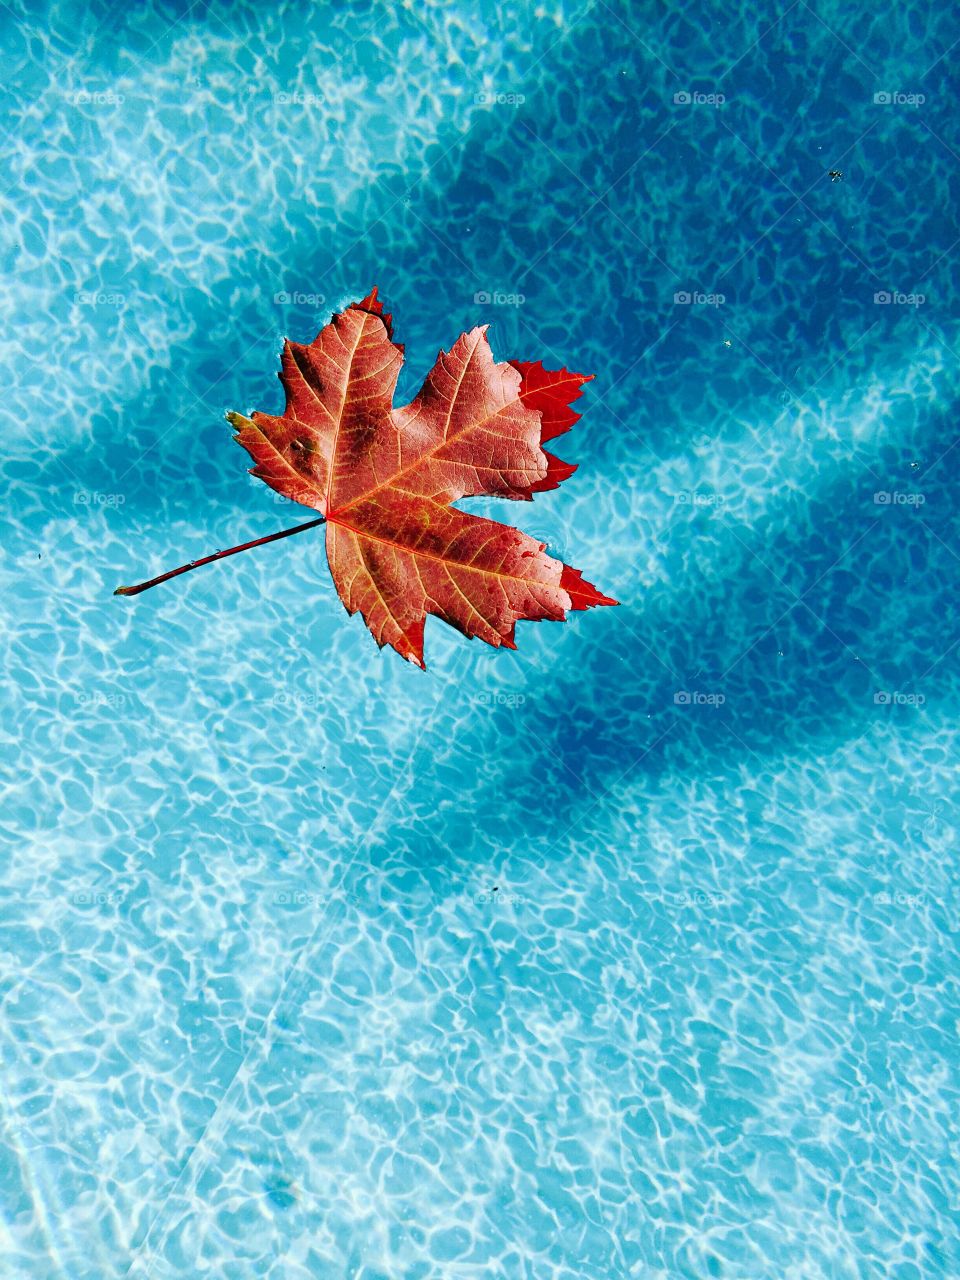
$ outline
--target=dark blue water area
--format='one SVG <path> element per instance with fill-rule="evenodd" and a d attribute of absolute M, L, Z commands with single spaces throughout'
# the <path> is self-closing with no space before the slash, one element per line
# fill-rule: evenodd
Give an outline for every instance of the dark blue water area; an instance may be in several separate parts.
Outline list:
<path fill-rule="evenodd" d="M 957 1274 L 957 817 L 959 600 L 956 17 L 947 6 L 532 4 L 473 3 L 10 5 L 0 10 L 2 401 L 3 836 L 0 1236 L 4 1273 L 30 1280 L 184 1276 L 438 1280 L 649 1277 L 932 1280 Z M 531 504 L 469 499 L 461 507 L 518 525 L 622 603 L 552 624 L 519 624 L 517 652 L 493 649 L 428 620 L 425 675 L 374 644 L 360 617 L 348 618 L 329 579 L 321 529 L 251 552 L 123 601 L 113 588 L 310 517 L 248 475 L 223 413 L 283 409 L 275 373 L 284 336 L 303 342 L 376 284 L 406 349 L 401 404 L 462 331 L 486 323 L 495 355 L 594 374 L 558 452 L 579 470 Z"/>

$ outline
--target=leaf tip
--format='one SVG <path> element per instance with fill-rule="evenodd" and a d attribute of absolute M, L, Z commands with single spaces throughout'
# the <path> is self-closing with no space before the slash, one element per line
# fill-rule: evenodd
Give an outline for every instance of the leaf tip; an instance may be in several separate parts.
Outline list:
<path fill-rule="evenodd" d="M 388 338 L 392 339 L 393 334 L 392 323 L 392 313 L 385 313 L 383 304 L 378 297 L 378 286 L 374 285 L 369 293 L 365 298 L 358 302 L 351 303 L 348 309 L 354 309 L 363 311 L 381 320 L 387 332 Z"/>
<path fill-rule="evenodd" d="M 592 584 L 583 578 L 582 573 L 568 565 L 564 564 L 559 585 L 568 595 L 571 601 L 570 610 L 578 611 L 599 606 L 617 606 L 621 603 L 613 598 L 604 595 Z"/>
<path fill-rule="evenodd" d="M 239 434 L 246 428 L 255 426 L 252 420 L 244 415 L 232 410 L 226 412 L 224 417 Z"/>

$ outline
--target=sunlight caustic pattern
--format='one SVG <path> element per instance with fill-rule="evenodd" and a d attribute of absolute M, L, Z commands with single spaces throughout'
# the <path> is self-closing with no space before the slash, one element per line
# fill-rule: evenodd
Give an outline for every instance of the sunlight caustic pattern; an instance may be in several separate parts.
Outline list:
<path fill-rule="evenodd" d="M 0 19 L 7 82 L 1 194 L 5 553 L 0 569 L 4 874 L 0 1271 L 28 1280 L 172 1280 L 186 1275 L 476 1280 L 487 1275 L 940 1280 L 960 1272 L 951 1140 L 957 1111 L 955 799 L 958 697 L 957 357 L 951 9 L 699 5 L 682 13 L 622 2 L 319 6 L 308 25 L 294 7 L 240 2 L 131 7 L 6 6 Z M 327 589 L 322 528 L 203 569 L 124 608 L 110 596 L 116 582 L 295 523 L 298 507 L 238 471 L 223 412 L 284 411 L 262 391 L 286 335 L 305 343 L 375 279 L 404 323 L 397 403 L 408 403 L 450 336 L 487 324 L 495 353 L 595 372 L 572 452 L 580 468 L 542 502 L 510 504 L 511 523 L 626 602 L 568 627 L 519 627 L 517 652 L 467 644 L 443 626 L 426 630 L 430 680 L 375 647 Z M 505 503 L 475 495 L 461 508 L 500 521 Z"/>

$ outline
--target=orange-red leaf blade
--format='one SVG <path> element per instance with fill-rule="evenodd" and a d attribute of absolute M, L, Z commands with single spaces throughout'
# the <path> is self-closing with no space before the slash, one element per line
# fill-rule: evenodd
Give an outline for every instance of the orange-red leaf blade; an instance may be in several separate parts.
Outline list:
<path fill-rule="evenodd" d="M 528 499 L 563 482 L 576 468 L 545 452 L 542 443 L 567 430 L 580 416 L 570 408 L 588 377 L 565 370 L 546 371 L 541 363 L 497 363 L 483 326 L 461 335 L 448 353 L 441 351 L 416 398 L 402 409 L 392 403 L 404 349 L 392 341 L 392 321 L 375 290 L 334 318 L 309 346 L 285 342 L 280 377 L 287 395 L 282 416 L 230 414 L 238 439 L 254 459 L 253 473 L 283 495 L 320 510 L 327 518 L 326 546 L 334 584 L 349 613 L 360 612 L 377 643 L 422 666 L 425 617 L 431 614 L 495 647 L 513 647 L 515 626 L 521 620 L 563 620 L 567 611 L 614 604 L 576 571 L 547 555 L 544 545 L 508 525 L 464 513 L 450 505 L 461 497 L 481 495 Z"/>
<path fill-rule="evenodd" d="M 566 566 L 546 554 L 543 544 L 512 527 L 424 500 L 411 501 L 396 493 L 366 500 L 353 508 L 351 523 L 331 522 L 327 528 L 327 548 L 332 577 L 349 612 L 360 612 L 379 645 L 390 644 L 407 659 L 423 665 L 423 619 L 429 612 L 471 637 L 478 637 L 494 647 L 514 647 L 514 631 L 517 620 L 562 620 L 571 605 L 572 598 L 562 581 Z M 595 592 L 597 604 L 605 599 Z"/>
<path fill-rule="evenodd" d="M 337 499 L 338 489 L 351 486 L 354 467 L 366 456 L 391 416 L 393 395 L 403 358 L 401 349 L 392 343 L 382 317 L 377 313 L 356 304 L 333 318 L 308 347 L 288 341 L 284 344 L 280 377 L 287 397 L 284 415 L 276 417 L 257 412 L 249 418 L 234 413 L 227 416 L 237 429 L 236 439 L 250 454 L 255 464 L 251 472 L 283 495 L 327 514 Z"/>
<path fill-rule="evenodd" d="M 521 375 L 520 399 L 527 407 L 539 411 L 542 421 L 541 443 L 545 443 L 569 430 L 582 416 L 571 408 L 572 403 L 582 397 L 582 385 L 593 379 L 594 375 L 584 375 L 570 371 L 565 368 L 555 371 L 545 369 L 541 361 L 532 362 L 510 361 Z"/>

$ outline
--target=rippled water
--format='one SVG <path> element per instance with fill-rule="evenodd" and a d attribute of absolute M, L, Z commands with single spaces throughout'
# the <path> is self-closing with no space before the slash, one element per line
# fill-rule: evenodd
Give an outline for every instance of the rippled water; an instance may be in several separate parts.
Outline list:
<path fill-rule="evenodd" d="M 3 1274 L 28 1280 L 270 1276 L 271 1280 L 688 1277 L 929 1280 L 957 1275 L 957 993 L 958 395 L 955 16 L 947 6 L 699 5 L 692 12 L 643 4 L 185 4 L 21 6 L 0 10 L 5 86 L 0 209 L 3 430 L 4 897 L 0 919 Z M 319 537 L 309 533 L 190 575 L 130 602 L 112 588 L 307 517 L 249 477 L 222 412 L 281 406 L 274 371 L 283 334 L 301 341 L 375 282 L 395 313 L 407 395 L 462 329 L 487 320 L 498 358 L 543 359 L 596 373 L 565 451 L 577 475 L 529 507 L 468 504 L 516 521 L 625 603 L 556 625 L 520 626 L 518 653 L 496 652 L 428 622 L 426 676 L 377 648 L 334 597 Z"/>

